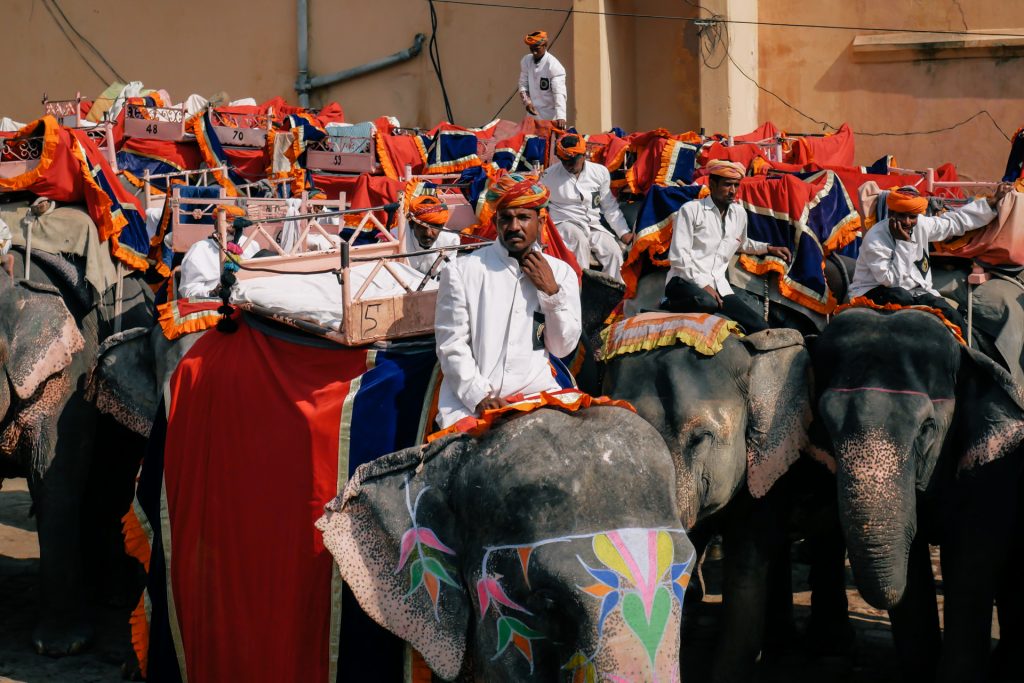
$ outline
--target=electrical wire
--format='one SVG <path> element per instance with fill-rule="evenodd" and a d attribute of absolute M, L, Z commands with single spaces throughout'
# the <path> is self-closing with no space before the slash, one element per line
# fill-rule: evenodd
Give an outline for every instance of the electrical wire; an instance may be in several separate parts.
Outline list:
<path fill-rule="evenodd" d="M 434 0 L 428 0 L 431 26 L 431 35 L 428 47 L 428 53 L 433 67 L 439 83 L 445 107 L 448 122 L 455 125 L 455 122 L 443 75 L 437 39 L 437 15 Z"/>
<path fill-rule="evenodd" d="M 77 29 L 74 25 L 68 18 L 56 0 L 49 0 L 61 15 L 68 26 L 103 62 L 119 81 L 123 82 L 127 82 L 96 47 L 83 35 Z"/>
<path fill-rule="evenodd" d="M 869 31 L 903 33 L 949 35 L 961 36 L 965 32 L 945 29 L 922 29 L 816 24 L 805 24 L 729 19 L 723 19 L 723 23 L 786 28 L 807 28 L 854 31 Z M 673 20 L 693 23 L 702 20 L 678 15 L 664 15 L 573 9 L 578 14 L 646 19 Z M 505 9 L 554 12 L 564 11 L 555 8 L 497 3 L 480 2 L 472 0 L 432 0 L 439 3 Z M 986 32 L 970 32 L 970 36 L 983 37 L 1006 37 L 1014 34 Z"/>
<path fill-rule="evenodd" d="M 566 15 L 559 29 L 554 37 L 549 43 L 549 47 L 553 47 L 562 33 L 567 23 L 574 11 L 573 3 L 571 1 L 568 10 L 564 10 Z M 518 92 L 518 86 L 490 119 L 491 120 L 497 119 L 501 113 Z"/>
<path fill-rule="evenodd" d="M 50 6 L 44 0 L 43 5 L 57 26 L 68 42 L 84 63 L 105 86 L 107 81 L 97 70 L 79 49 L 74 41 L 57 18 Z"/>

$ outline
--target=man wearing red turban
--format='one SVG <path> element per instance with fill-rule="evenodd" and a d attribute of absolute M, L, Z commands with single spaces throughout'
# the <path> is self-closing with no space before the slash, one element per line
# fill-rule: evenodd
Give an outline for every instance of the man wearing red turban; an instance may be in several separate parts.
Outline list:
<path fill-rule="evenodd" d="M 543 253 L 538 241 L 541 230 L 542 210 L 547 206 L 549 192 L 534 179 L 507 176 L 492 184 L 487 197 L 494 205 L 498 241 L 453 260 L 441 274 L 435 317 L 436 348 L 444 378 L 439 393 L 437 421 L 442 430 L 463 418 L 506 405 L 508 396 L 529 395 L 559 389 L 549 366 L 549 354 L 564 358 L 576 348 L 581 331 L 581 310 L 579 286 L 575 271 L 566 263 Z"/>
<path fill-rule="evenodd" d="M 621 282 L 621 269 L 623 262 L 623 243 L 628 244 L 632 239 L 631 231 L 610 188 L 610 174 L 605 166 L 586 160 L 586 144 L 580 135 L 569 133 L 558 138 L 556 155 L 562 163 L 550 165 L 540 180 L 551 192 L 550 212 L 553 223 L 568 248 L 573 251 L 578 264 L 586 268 L 592 253 L 600 264 L 603 273 Z M 615 236 L 601 225 L 602 212 Z"/>
<path fill-rule="evenodd" d="M 768 255 L 787 262 L 791 259 L 790 250 L 751 239 L 747 236 L 747 213 L 735 200 L 746 168 L 740 163 L 713 159 L 707 165 L 710 196 L 684 204 L 675 215 L 669 258 L 670 268 L 666 281 L 666 308 L 679 312 L 720 313 L 739 323 L 748 334 L 766 329 L 767 325 L 760 314 L 734 294 L 726 276 L 730 261 L 736 252 Z"/>
<path fill-rule="evenodd" d="M 546 31 L 534 31 L 523 38 L 531 53 L 522 57 L 519 84 L 519 93 L 527 112 L 537 118 L 554 121 L 555 125 L 563 130 L 566 126 L 566 73 L 564 67 L 548 50 L 548 41 Z"/>
<path fill-rule="evenodd" d="M 864 237 L 860 249 L 854 277 L 849 289 L 849 298 L 864 296 L 880 304 L 912 305 L 917 304 L 939 308 L 950 322 L 963 327 L 963 317 L 933 288 L 928 255 L 930 242 L 944 240 L 987 225 L 996 217 L 995 206 L 1011 188 L 1006 183 L 999 185 L 994 196 L 976 199 L 957 210 L 947 212 L 940 216 L 925 216 L 929 202 L 914 187 L 906 186 L 889 192 L 886 198 L 887 218 L 875 224 Z"/>

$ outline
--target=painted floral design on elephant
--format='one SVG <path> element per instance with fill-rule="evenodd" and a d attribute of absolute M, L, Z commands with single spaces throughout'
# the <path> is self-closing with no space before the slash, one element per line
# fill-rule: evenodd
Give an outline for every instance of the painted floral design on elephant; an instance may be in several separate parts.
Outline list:
<path fill-rule="evenodd" d="M 406 595 L 406 600 L 422 587 L 428 594 L 434 607 L 435 619 L 439 620 L 438 605 L 441 583 L 447 584 L 457 589 L 462 588 L 452 577 L 443 560 L 445 554 L 453 557 L 456 552 L 442 542 L 433 530 L 417 523 L 417 512 L 422 496 L 432 487 L 426 486 L 417 493 L 415 502 L 410 501 L 410 481 L 407 477 L 404 489 L 406 506 L 413 524 L 403 535 L 400 541 L 399 557 L 395 573 L 401 573 L 408 562 L 409 582 L 410 587 Z M 413 562 L 408 561 L 414 557 Z"/>

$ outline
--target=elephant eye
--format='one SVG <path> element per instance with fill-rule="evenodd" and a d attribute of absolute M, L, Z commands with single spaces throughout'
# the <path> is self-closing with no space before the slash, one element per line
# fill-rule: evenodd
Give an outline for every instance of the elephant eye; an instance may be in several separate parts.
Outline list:
<path fill-rule="evenodd" d="M 705 429 L 696 431 L 691 434 L 688 440 L 688 445 L 690 448 L 694 448 L 703 443 L 709 441 L 713 441 L 714 435 L 709 431 Z"/>

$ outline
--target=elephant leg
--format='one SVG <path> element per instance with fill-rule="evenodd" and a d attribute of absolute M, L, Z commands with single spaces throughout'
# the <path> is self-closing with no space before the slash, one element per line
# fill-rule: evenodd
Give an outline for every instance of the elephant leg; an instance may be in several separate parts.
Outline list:
<path fill-rule="evenodd" d="M 944 593 L 944 646 L 939 681 L 988 681 L 993 602 L 996 598 L 1001 569 L 1007 565 L 1016 523 L 1016 499 L 1020 469 L 1011 459 L 1002 459 L 988 464 L 984 477 L 962 477 L 956 497 L 949 507 L 957 512 L 955 518 L 948 523 L 942 549 L 942 569 Z M 1019 565 L 1011 569 L 1019 576 Z"/>
<path fill-rule="evenodd" d="M 754 501 L 742 495 L 730 505 L 734 507 L 727 516 L 723 529 L 724 546 L 722 635 L 716 652 L 712 680 L 718 683 L 751 680 L 755 662 L 761 650 L 764 637 L 765 615 L 769 565 L 782 541 L 774 510 L 766 501 Z"/>
<path fill-rule="evenodd" d="M 36 514 L 40 553 L 41 616 L 33 635 L 33 643 L 38 653 L 53 656 L 76 654 L 86 647 L 92 639 L 93 631 L 85 604 L 85 589 L 83 579 L 81 529 L 83 496 L 89 473 L 93 439 L 94 416 L 82 398 L 73 396 L 57 422 L 56 430 L 51 425 L 41 441 L 52 443 L 52 459 L 44 471 L 34 470 L 30 475 L 29 482 Z M 39 456 L 44 459 L 49 448 L 37 443 L 42 451 Z"/>
<path fill-rule="evenodd" d="M 765 649 L 787 649 L 795 639 L 795 626 L 792 589 L 792 570 L 789 543 L 780 543 L 774 550 L 774 555 L 769 565 L 767 578 L 765 624 L 766 628 Z"/>
<path fill-rule="evenodd" d="M 832 522 L 819 532 L 809 536 L 806 541 L 811 561 L 809 579 L 811 594 L 811 614 L 807 629 L 807 643 L 812 652 L 822 656 L 848 656 L 853 649 L 854 633 L 849 617 L 849 608 L 846 590 L 845 558 L 846 550 L 837 512 L 833 507 L 831 511 Z"/>
<path fill-rule="evenodd" d="M 1024 590 L 1019 579 L 1019 568 L 1024 565 L 1024 526 L 1019 518 L 1010 559 L 1002 567 L 997 603 L 999 627 L 999 643 L 995 649 L 992 662 L 993 681 L 1024 681 Z"/>
<path fill-rule="evenodd" d="M 942 647 L 936 598 L 935 584 L 927 542 L 918 535 L 911 545 L 907 567 L 907 583 L 903 598 L 889 613 L 897 654 L 905 681 L 930 681 L 935 679 L 937 665 Z"/>

